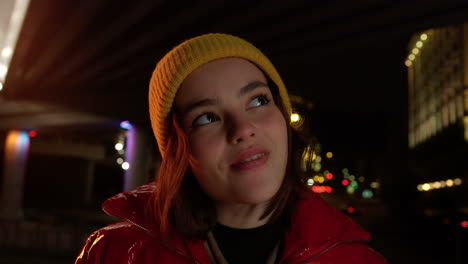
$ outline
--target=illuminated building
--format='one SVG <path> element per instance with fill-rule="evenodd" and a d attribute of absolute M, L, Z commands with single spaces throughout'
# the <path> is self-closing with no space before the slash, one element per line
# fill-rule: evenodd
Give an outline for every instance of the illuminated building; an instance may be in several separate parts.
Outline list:
<path fill-rule="evenodd" d="M 468 200 L 464 194 L 467 184 L 466 154 L 468 139 L 468 23 L 440 28 L 430 29 L 414 35 L 409 42 L 408 55 L 404 63 L 407 67 L 408 77 L 408 112 L 409 116 L 408 133 L 408 142 L 410 150 L 410 169 L 418 184 L 414 186 L 420 194 L 426 207 L 449 208 L 457 210 L 462 210 L 468 208 Z M 452 184 L 456 180 L 458 184 Z"/>
<path fill-rule="evenodd" d="M 409 105 L 409 147 L 413 148 L 451 126 L 459 126 L 463 130 L 464 140 L 468 142 L 468 44 L 468 23 L 449 27 L 433 29 L 414 36 L 410 42 L 409 47 L 410 53 L 405 63 L 408 69 Z"/>

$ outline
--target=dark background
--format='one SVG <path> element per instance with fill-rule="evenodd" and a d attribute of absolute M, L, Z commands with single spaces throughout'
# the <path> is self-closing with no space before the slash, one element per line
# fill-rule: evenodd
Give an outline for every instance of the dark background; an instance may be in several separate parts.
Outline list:
<path fill-rule="evenodd" d="M 426 206 L 437 204 L 437 198 L 416 192 L 418 168 L 414 160 L 437 159 L 426 153 L 452 153 L 454 148 L 449 141 L 454 132 L 448 131 L 437 140 L 436 144 L 410 151 L 408 147 L 408 88 L 405 61 L 411 36 L 430 28 L 461 24 L 468 21 L 468 1 L 397 1 L 393 0 L 329 1 L 120 1 L 104 0 L 90 1 L 31 0 L 3 90 L 0 94 L 0 134 L 3 139 L 10 128 L 36 129 L 42 137 L 106 144 L 111 148 L 116 135 L 115 128 L 119 121 L 128 120 L 150 133 L 147 100 L 148 82 L 155 64 L 167 51 L 185 39 L 209 32 L 231 33 L 249 40 L 266 54 L 276 66 L 291 93 L 312 102 L 313 107 L 308 113 L 311 133 L 315 135 L 325 151 L 333 151 L 336 159 L 332 166 L 362 171 L 381 182 L 381 191 L 376 202 L 355 204 L 364 208 L 361 214 L 352 215 L 374 234 L 374 247 L 381 252 L 393 263 L 412 263 L 416 261 L 428 263 L 462 263 L 466 258 L 466 230 L 444 222 L 456 223 L 457 217 L 428 217 L 423 213 Z M 64 208 L 72 204 L 81 210 L 80 201 L 73 193 L 74 182 L 60 177 L 65 170 L 81 166 L 85 161 L 77 159 L 57 159 L 53 157 L 32 157 L 28 164 L 25 203 L 35 214 L 59 197 L 66 197 L 62 204 L 56 203 L 49 214 L 64 215 Z M 94 213 L 104 198 L 118 192 L 123 172 L 107 162 L 96 169 L 98 176 L 93 193 L 95 203 L 85 209 Z M 51 255 L 50 261 L 70 258 L 78 251 L 38 253 L 17 249 L 20 255 Z M 453 207 L 454 201 L 467 200 L 464 193 L 455 192 L 445 195 L 438 207 Z M 456 151 L 455 166 L 463 166 L 466 150 Z M 348 197 L 328 197 L 338 205 L 356 202 Z M 80 222 L 82 215 L 68 213 L 64 221 Z M 98 227 L 101 221 L 84 221 L 91 228 Z M 79 178 L 80 169 L 70 171 L 70 178 Z M 39 190 L 45 190 L 43 201 L 35 199 Z M 38 175 L 33 172 L 50 170 L 47 175 Z M 56 186 L 70 186 L 58 192 Z M 150 147 L 156 151 L 154 141 Z"/>

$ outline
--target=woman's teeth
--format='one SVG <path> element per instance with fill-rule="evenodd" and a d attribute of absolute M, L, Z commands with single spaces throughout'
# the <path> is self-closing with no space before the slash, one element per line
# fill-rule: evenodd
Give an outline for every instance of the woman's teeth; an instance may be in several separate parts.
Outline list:
<path fill-rule="evenodd" d="M 264 156 L 265 154 L 263 153 L 259 153 L 261 154 L 257 154 L 250 157 L 246 159 L 241 161 L 240 163 L 243 163 L 258 159 L 259 158 Z"/>

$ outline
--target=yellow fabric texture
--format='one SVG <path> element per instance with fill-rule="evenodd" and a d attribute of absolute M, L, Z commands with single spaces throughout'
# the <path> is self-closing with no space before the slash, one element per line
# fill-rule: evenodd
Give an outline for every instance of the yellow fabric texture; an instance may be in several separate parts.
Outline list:
<path fill-rule="evenodd" d="M 278 87 L 283 106 L 290 115 L 291 111 L 291 106 L 288 94 L 285 86 L 278 72 L 268 58 L 258 49 L 253 45 L 245 40 L 232 35 L 216 33 L 210 33 L 187 40 L 175 47 L 164 56 L 157 64 L 152 75 L 149 86 L 149 110 L 152 128 L 157 141 L 160 152 L 163 158 L 166 151 L 169 121 L 168 116 L 170 112 L 177 92 L 180 86 L 186 77 L 197 68 L 206 63 L 214 60 L 229 57 L 236 57 L 243 58 L 257 65 Z"/>

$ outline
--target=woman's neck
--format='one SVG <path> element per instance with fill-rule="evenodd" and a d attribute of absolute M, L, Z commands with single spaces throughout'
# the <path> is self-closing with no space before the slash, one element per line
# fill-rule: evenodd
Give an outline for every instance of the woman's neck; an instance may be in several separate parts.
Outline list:
<path fill-rule="evenodd" d="M 260 220 L 260 219 L 264 212 L 267 205 L 267 203 L 257 204 L 253 205 L 243 204 L 221 204 L 216 204 L 217 218 L 218 222 L 226 226 L 234 228 L 252 228 L 256 227 L 261 226 L 267 223 L 270 216 L 268 216 Z"/>

